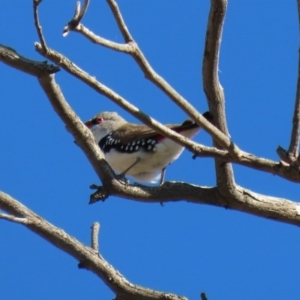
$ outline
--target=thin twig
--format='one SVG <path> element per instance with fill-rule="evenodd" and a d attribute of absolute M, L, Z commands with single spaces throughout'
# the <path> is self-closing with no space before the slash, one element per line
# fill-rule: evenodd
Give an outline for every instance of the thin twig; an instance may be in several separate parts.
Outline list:
<path fill-rule="evenodd" d="M 94 222 L 91 228 L 92 229 L 91 234 L 91 246 L 95 251 L 99 252 L 99 237 L 100 223 L 98 222 Z"/>
<path fill-rule="evenodd" d="M 123 36 L 125 43 L 129 43 L 134 41 L 125 23 L 116 1 L 112 0 L 107 0 L 107 2 L 110 7 L 112 11 L 118 26 Z"/>
<path fill-rule="evenodd" d="M 12 222 L 21 224 L 26 225 L 28 225 L 30 223 L 28 219 L 26 218 L 14 217 L 16 216 L 5 214 L 0 212 L 0 219 L 4 219 Z"/>
<path fill-rule="evenodd" d="M 68 35 L 69 32 L 76 29 L 76 28 L 80 23 L 87 10 L 89 4 L 89 0 L 84 0 L 84 3 L 82 9 L 81 6 L 81 2 L 79 1 L 77 1 L 75 9 L 75 12 L 73 17 L 67 24 L 64 28 L 63 31 L 63 35 L 64 37 Z"/>
<path fill-rule="evenodd" d="M 288 155 L 292 160 L 296 160 L 299 156 L 298 151 L 299 146 L 300 128 L 300 47 L 298 50 L 298 74 L 297 87 L 295 103 L 294 107 L 293 124 L 292 130 L 291 133 L 290 143 L 288 151 Z M 300 0 L 297 0 L 298 10 L 298 14 L 299 30 L 300 32 Z"/>
<path fill-rule="evenodd" d="M 131 44 L 122 44 L 114 42 L 96 35 L 82 24 L 80 24 L 73 30 L 75 31 L 82 34 L 92 42 L 103 46 L 116 51 L 131 54 L 134 50 L 134 49 Z"/>
<path fill-rule="evenodd" d="M 41 28 L 39 21 L 38 8 L 39 4 L 43 1 L 39 0 L 33 0 L 33 6 L 34 18 L 34 22 L 37 32 L 40 41 L 44 51 L 48 50 L 47 49 L 47 47 L 45 39 L 42 32 L 42 26 Z"/>

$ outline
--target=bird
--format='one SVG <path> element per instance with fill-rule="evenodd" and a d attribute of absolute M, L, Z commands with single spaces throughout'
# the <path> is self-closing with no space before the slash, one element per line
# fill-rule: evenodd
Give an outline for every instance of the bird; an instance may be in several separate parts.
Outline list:
<path fill-rule="evenodd" d="M 168 165 L 169 165 L 180 156 L 184 149 L 182 146 L 145 125 L 129 123 L 116 112 L 109 112 L 105 111 L 98 114 L 84 123 L 91 131 L 96 142 L 104 153 L 106 160 L 114 171 L 119 173 L 118 178 L 128 182 L 125 176 L 126 174 L 135 180 L 141 182 L 156 183 L 159 181 L 161 186 L 164 181 L 165 171 Z M 172 130 L 188 138 L 192 138 L 201 128 L 193 121 L 188 119 L 181 124 L 167 124 L 166 126 Z"/>

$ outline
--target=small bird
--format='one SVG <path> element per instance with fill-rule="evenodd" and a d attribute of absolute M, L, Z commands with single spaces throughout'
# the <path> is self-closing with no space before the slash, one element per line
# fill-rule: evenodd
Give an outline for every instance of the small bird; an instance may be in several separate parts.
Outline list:
<path fill-rule="evenodd" d="M 129 123 L 115 112 L 101 112 L 84 124 L 90 129 L 94 136 L 96 142 L 104 153 L 107 161 L 114 171 L 119 173 L 118 178 L 124 179 L 126 174 L 138 181 L 156 183 L 159 179 L 161 184 L 164 182 L 165 168 L 180 156 L 184 149 L 184 147 L 167 138 L 145 125 L 142 125 Z M 169 128 L 186 137 L 191 138 L 201 129 L 193 120 L 186 120 L 180 125 L 165 125 Z"/>

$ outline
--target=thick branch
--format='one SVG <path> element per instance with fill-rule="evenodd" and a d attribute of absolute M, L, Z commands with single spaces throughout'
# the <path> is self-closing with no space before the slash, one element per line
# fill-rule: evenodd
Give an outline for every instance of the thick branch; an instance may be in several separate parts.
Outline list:
<path fill-rule="evenodd" d="M 300 226 L 300 204 L 285 199 L 272 197 L 256 193 L 238 186 L 236 188 L 236 193 L 233 195 L 225 197 L 220 194 L 218 188 L 213 187 L 211 188 L 202 187 L 181 182 L 165 182 L 161 187 L 148 187 L 140 185 L 131 186 L 118 192 L 115 189 L 115 195 L 124 198 L 141 202 L 150 203 L 172 202 L 185 201 L 197 204 L 205 204 L 237 210 L 261 217 L 272 219 L 283 222 Z M 92 201 L 96 203 L 97 197 L 96 192 Z"/>
<path fill-rule="evenodd" d="M 0 44 L 0 61 L 1 61 L 9 66 L 34 76 L 41 76 L 44 74 L 50 74 L 55 73 L 59 71 L 59 67 L 54 65 L 49 65 L 48 66 L 47 61 L 42 62 L 33 60 L 31 60 L 22 56 L 16 52 L 13 48 Z"/>

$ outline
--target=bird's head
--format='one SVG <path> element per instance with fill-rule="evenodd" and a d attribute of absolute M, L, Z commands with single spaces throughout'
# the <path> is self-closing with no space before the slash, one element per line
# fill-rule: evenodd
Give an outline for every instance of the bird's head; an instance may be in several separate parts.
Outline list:
<path fill-rule="evenodd" d="M 90 129 L 94 136 L 97 143 L 99 143 L 101 139 L 107 135 L 108 134 L 113 132 L 126 123 L 126 121 L 120 116 L 115 112 L 101 112 L 91 119 L 84 123 Z"/>

